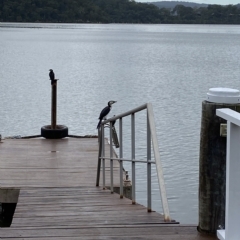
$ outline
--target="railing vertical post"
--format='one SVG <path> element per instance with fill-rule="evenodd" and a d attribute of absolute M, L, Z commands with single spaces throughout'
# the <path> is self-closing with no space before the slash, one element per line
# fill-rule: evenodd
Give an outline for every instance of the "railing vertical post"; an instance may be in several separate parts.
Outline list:
<path fill-rule="evenodd" d="M 148 160 L 147 167 L 147 196 L 148 196 L 147 200 L 147 204 L 148 212 L 150 212 L 152 211 L 152 207 L 151 205 L 152 201 L 151 196 L 151 163 L 148 161 L 151 161 L 151 135 L 149 122 L 148 111 L 147 112 L 147 162 Z"/>
<path fill-rule="evenodd" d="M 110 176 L 111 180 L 110 178 L 111 186 L 111 192 L 113 195 L 113 158 L 112 160 L 113 156 L 113 147 L 112 132 L 112 122 L 110 122 Z"/>
<path fill-rule="evenodd" d="M 120 118 L 119 121 L 119 142 L 120 140 L 119 149 L 119 154 L 121 160 L 123 157 L 123 141 L 122 130 L 123 132 L 122 125 L 122 118 Z M 120 160 L 120 198 L 123 198 L 123 162 L 124 161 Z"/>
<path fill-rule="evenodd" d="M 136 199 L 135 186 L 136 185 L 135 182 L 135 160 L 134 162 L 135 158 L 135 115 L 133 112 L 131 115 L 131 144 L 132 160 L 132 204 L 135 204 L 136 203 Z"/>
<path fill-rule="evenodd" d="M 98 158 L 97 174 L 96 181 L 96 186 L 99 186 L 100 177 L 101 165 L 102 149 L 102 136 L 101 131 L 102 130 L 98 129 L 98 141 L 99 145 Z"/>
<path fill-rule="evenodd" d="M 104 160 L 105 154 L 105 146 L 104 131 L 104 124 L 101 125 L 102 141 L 102 158 L 103 156 L 102 161 L 102 169 L 103 175 L 102 173 L 103 177 L 103 189 L 105 189 L 105 158 Z"/>
<path fill-rule="evenodd" d="M 163 174 L 163 171 L 161 163 L 159 150 L 158 141 L 156 133 L 156 128 L 154 118 L 153 109 L 151 104 L 149 103 L 148 102 L 147 107 L 149 123 L 151 134 L 153 149 L 156 165 L 157 174 L 158 176 L 159 188 L 161 195 L 163 209 L 164 215 L 164 220 L 167 222 L 171 222 L 169 209 L 167 198 Z"/>

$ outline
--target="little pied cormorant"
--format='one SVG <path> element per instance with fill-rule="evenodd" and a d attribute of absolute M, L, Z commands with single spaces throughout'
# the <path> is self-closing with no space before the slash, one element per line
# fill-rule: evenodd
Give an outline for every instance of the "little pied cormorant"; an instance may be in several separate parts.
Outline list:
<path fill-rule="evenodd" d="M 52 69 L 48 70 L 50 71 L 49 73 L 50 81 L 51 79 L 51 84 L 53 84 L 55 79 L 55 75 Z"/>
<path fill-rule="evenodd" d="M 100 126 L 101 125 L 101 121 L 106 118 L 106 117 L 109 113 L 111 109 L 112 104 L 116 103 L 116 101 L 109 101 L 108 104 L 109 105 L 105 107 L 101 112 L 99 117 L 99 121 L 97 127 L 98 130 Z"/>
<path fill-rule="evenodd" d="M 55 80 L 55 75 L 52 69 L 48 70 L 51 72 L 49 74 L 50 80 Z"/>

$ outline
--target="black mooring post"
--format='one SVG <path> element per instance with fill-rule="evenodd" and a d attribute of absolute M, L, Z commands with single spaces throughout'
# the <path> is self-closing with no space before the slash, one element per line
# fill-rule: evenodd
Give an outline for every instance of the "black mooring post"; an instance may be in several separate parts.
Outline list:
<path fill-rule="evenodd" d="M 42 127 L 41 128 L 41 136 L 47 139 L 60 139 L 64 138 L 68 136 L 68 127 L 64 125 L 57 125 L 57 81 L 60 79 L 55 79 L 54 76 L 52 69 L 50 69 L 50 73 L 49 75 L 51 82 L 51 125 L 46 125 Z"/>
<path fill-rule="evenodd" d="M 51 83 L 52 91 L 52 96 L 51 113 L 51 129 L 56 129 L 57 121 L 57 80 L 53 80 Z"/>

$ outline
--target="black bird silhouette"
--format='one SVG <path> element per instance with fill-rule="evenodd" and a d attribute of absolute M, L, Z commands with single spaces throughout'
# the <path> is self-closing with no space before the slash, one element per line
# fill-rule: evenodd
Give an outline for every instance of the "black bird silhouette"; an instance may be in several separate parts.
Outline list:
<path fill-rule="evenodd" d="M 52 69 L 48 70 L 50 71 L 49 73 L 50 81 L 51 79 L 51 84 L 53 84 L 55 79 L 55 75 Z"/>
<path fill-rule="evenodd" d="M 101 121 L 104 119 L 106 119 L 106 117 L 109 113 L 111 109 L 112 104 L 116 103 L 116 101 L 109 101 L 108 104 L 108 106 L 107 106 L 103 109 L 102 110 L 99 117 L 99 121 L 97 127 L 98 130 L 100 126 L 101 125 Z"/>

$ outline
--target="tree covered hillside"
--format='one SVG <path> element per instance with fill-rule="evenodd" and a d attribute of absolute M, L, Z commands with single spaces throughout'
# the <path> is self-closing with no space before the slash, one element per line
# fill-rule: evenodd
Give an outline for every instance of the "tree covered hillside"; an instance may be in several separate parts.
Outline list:
<path fill-rule="evenodd" d="M 84 23 L 158 23 L 211 24 L 240 24 L 240 9 L 238 5 L 230 5 L 226 6 L 216 5 L 211 5 L 191 8 L 193 7 L 186 6 L 179 4 L 172 8 L 160 8 L 152 4 L 142 3 L 138 3 L 133 0 L 0 0 L 0 22 L 39 22 Z"/>
<path fill-rule="evenodd" d="M 127 0 L 0 0 L 0 21 L 21 22 L 61 22 L 82 23 L 91 22 L 95 23 L 99 22 L 106 23 L 113 23 L 111 22 L 122 23 L 136 22 L 143 23 L 157 23 L 161 22 L 161 15 L 159 10 L 156 6 Z"/>
<path fill-rule="evenodd" d="M 160 8 L 163 8 L 172 9 L 176 6 L 178 5 L 182 5 L 186 7 L 196 8 L 205 7 L 206 7 L 210 4 L 203 4 L 191 2 L 181 1 L 159 1 L 155 2 L 148 2 L 155 5 Z"/>

